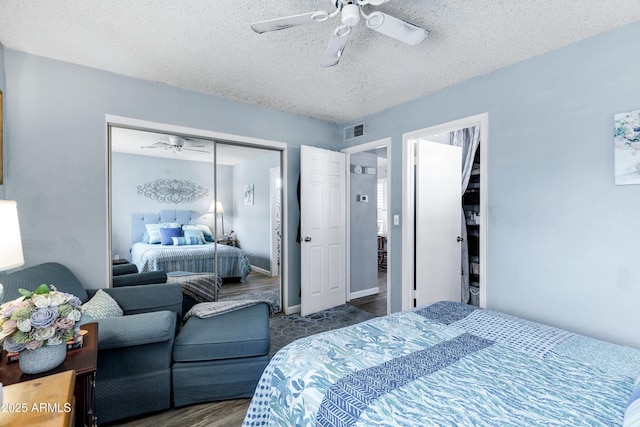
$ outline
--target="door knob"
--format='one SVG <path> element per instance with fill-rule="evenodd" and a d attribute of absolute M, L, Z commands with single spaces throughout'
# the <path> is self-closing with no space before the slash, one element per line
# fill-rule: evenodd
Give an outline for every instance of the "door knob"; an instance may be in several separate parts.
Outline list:
<path fill-rule="evenodd" d="M 307 235 L 304 239 L 305 242 L 310 242 L 312 239 L 308 236 Z"/>
<path fill-rule="evenodd" d="M 463 241 L 463 238 L 460 236 L 457 237 L 457 242 L 459 242 Z"/>

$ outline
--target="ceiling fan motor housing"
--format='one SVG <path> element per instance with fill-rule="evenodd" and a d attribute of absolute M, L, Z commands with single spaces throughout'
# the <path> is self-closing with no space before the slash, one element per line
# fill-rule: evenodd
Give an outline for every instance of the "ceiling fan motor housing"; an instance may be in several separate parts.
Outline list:
<path fill-rule="evenodd" d="M 343 25 L 351 27 L 357 24 L 360 20 L 360 7 L 355 4 L 350 3 L 343 6 L 342 11 L 341 22 L 342 20 Z"/>

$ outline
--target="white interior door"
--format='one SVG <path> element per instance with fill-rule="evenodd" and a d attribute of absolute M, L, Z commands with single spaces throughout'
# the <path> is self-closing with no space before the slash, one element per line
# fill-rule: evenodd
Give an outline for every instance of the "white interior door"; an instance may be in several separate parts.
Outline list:
<path fill-rule="evenodd" d="M 345 194 L 346 175 L 345 166 L 346 154 L 307 146 L 301 146 L 301 180 L 300 199 L 301 221 L 301 315 L 306 315 L 346 303 L 346 205 Z"/>
<path fill-rule="evenodd" d="M 460 301 L 461 273 L 461 251 L 459 237 L 461 233 L 461 175 L 462 149 L 451 145 L 419 139 L 416 148 L 417 167 L 416 174 L 416 239 L 415 264 L 416 306 L 443 300 Z"/>

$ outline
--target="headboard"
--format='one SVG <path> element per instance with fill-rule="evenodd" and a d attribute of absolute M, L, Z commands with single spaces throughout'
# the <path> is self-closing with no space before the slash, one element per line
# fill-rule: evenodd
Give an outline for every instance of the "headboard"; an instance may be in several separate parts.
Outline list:
<path fill-rule="evenodd" d="M 145 224 L 153 224 L 161 222 L 177 222 L 181 224 L 191 224 L 193 220 L 197 219 L 199 215 L 191 210 L 162 210 L 158 213 L 132 213 L 132 244 L 138 242 L 142 241 L 143 234 L 146 230 Z"/>

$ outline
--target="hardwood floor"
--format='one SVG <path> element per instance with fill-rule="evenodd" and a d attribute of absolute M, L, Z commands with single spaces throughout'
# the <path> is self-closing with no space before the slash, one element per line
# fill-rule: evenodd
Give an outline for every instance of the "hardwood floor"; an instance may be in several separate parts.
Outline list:
<path fill-rule="evenodd" d="M 378 317 L 387 315 L 387 270 L 379 267 L 378 272 L 378 283 L 379 293 L 374 295 L 351 300 L 348 304 L 349 304 L 368 312 Z"/>
<path fill-rule="evenodd" d="M 110 424 L 110 426 L 126 427 L 237 427 L 241 426 L 250 403 L 251 399 L 238 399 L 218 402 L 205 403 L 167 410 L 157 414 L 131 420 L 127 422 L 115 424 Z"/>
<path fill-rule="evenodd" d="M 250 404 L 251 399 L 237 399 L 232 400 L 199 404 L 170 410 L 121 423 L 111 424 L 111 426 L 126 427 L 185 427 L 189 426 L 198 427 L 240 427 Z M 371 313 L 376 316 L 383 316 L 387 314 L 387 269 L 378 269 L 378 284 L 379 290 L 378 294 L 351 300 L 349 304 Z M 258 273 L 252 272 L 245 283 L 233 283 L 223 284 L 220 294 L 221 298 L 239 295 L 247 292 L 259 290 L 269 290 L 280 286 L 279 277 L 271 278 Z"/>
<path fill-rule="evenodd" d="M 280 289 L 280 277 L 278 276 L 273 277 L 264 275 L 253 271 L 247 276 L 246 282 L 242 283 L 238 281 L 227 281 L 223 280 L 223 284 L 219 296 L 221 299 L 242 295 L 254 291 L 264 291 Z"/>

